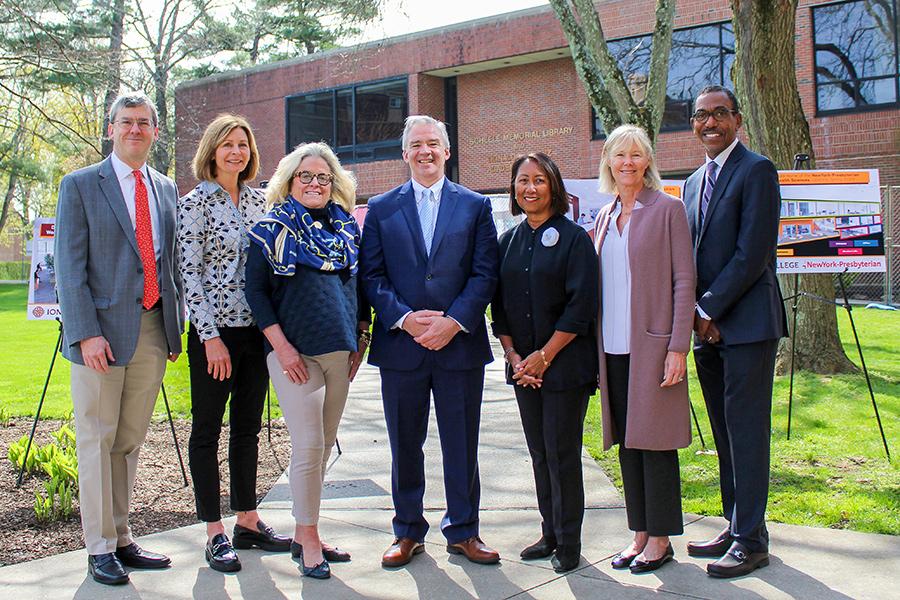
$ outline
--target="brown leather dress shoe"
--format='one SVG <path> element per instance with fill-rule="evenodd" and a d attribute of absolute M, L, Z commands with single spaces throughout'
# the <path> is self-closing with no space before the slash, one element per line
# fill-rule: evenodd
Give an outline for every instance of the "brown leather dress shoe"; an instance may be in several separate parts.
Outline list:
<path fill-rule="evenodd" d="M 469 561 L 480 564 L 497 564 L 500 560 L 500 556 L 498 552 L 489 547 L 477 536 L 473 536 L 461 542 L 447 545 L 447 551 L 452 554 L 460 554 L 465 556 Z"/>
<path fill-rule="evenodd" d="M 399 567 L 407 564 L 412 560 L 413 556 L 424 551 L 424 544 L 409 538 L 397 538 L 390 547 L 384 553 L 382 559 L 382 567 Z"/>

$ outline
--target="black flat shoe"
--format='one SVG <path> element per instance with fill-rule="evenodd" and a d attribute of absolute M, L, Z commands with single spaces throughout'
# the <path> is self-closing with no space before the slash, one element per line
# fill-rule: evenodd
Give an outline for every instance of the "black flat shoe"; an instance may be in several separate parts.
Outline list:
<path fill-rule="evenodd" d="M 638 554 L 628 554 L 618 553 L 611 561 L 611 566 L 615 569 L 628 569 Z"/>
<path fill-rule="evenodd" d="M 92 555 L 88 555 L 88 572 L 96 582 L 106 585 L 120 585 L 129 582 L 129 577 L 119 559 L 112 553 L 104 553 L 106 554 Z"/>
<path fill-rule="evenodd" d="M 543 535 L 538 541 L 522 550 L 520 553 L 520 557 L 525 560 L 531 560 L 547 558 L 553 554 L 557 547 L 556 541 Z"/>
<path fill-rule="evenodd" d="M 337 547 L 327 548 L 322 547 L 323 556 L 327 561 L 340 563 L 341 562 L 351 562 L 351 557 L 350 553 Z M 292 553 L 293 551 L 293 543 L 292 545 Z"/>
<path fill-rule="evenodd" d="M 235 572 L 241 570 L 241 563 L 233 548 L 231 543 L 225 534 L 217 534 L 206 544 L 205 553 L 205 558 L 210 567 L 214 570 L 221 572 Z"/>
<path fill-rule="evenodd" d="M 660 557 L 650 561 L 646 561 L 635 558 L 629 567 L 632 574 L 649 572 L 657 570 L 667 562 L 673 559 L 674 555 L 674 550 L 670 542 L 665 553 Z"/>
<path fill-rule="evenodd" d="M 758 568 L 769 565 L 769 552 L 753 552 L 738 542 L 734 542 L 723 557 L 707 565 L 707 572 L 710 576 L 720 578 L 728 578 L 746 575 Z"/>
<path fill-rule="evenodd" d="M 265 551 L 274 552 L 286 552 L 290 550 L 292 540 L 288 537 L 277 534 L 272 528 L 268 526 L 260 520 L 256 522 L 259 531 L 255 531 L 236 524 L 233 531 L 233 546 L 237 549 L 249 549 L 257 547 Z"/>
<path fill-rule="evenodd" d="M 126 546 L 117 548 L 115 554 L 124 566 L 141 569 L 158 569 L 170 567 L 171 562 L 170 558 L 164 555 L 147 551 L 143 549 L 133 542 Z"/>
<path fill-rule="evenodd" d="M 292 541 L 290 548 L 291 552 L 293 558 L 299 559 L 300 564 L 303 576 L 318 579 L 327 579 L 331 577 L 330 567 L 327 558 L 323 558 L 321 562 L 311 567 L 307 567 L 303 561 L 303 550 L 302 545 Z"/>

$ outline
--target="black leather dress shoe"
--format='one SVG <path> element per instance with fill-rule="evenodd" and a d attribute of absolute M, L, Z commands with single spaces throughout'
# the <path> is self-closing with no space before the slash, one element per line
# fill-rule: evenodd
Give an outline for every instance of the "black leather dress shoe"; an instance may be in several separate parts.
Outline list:
<path fill-rule="evenodd" d="M 112 553 L 104 553 L 106 554 L 92 555 L 88 555 L 88 573 L 99 583 L 107 585 L 120 585 L 129 582 L 129 577 L 119 559 Z"/>
<path fill-rule="evenodd" d="M 568 547 L 558 546 L 554 555 L 551 559 L 551 565 L 556 573 L 562 573 L 570 571 L 576 568 L 580 563 L 580 546 L 576 547 Z"/>
<path fill-rule="evenodd" d="M 653 560 L 647 561 L 637 558 L 634 559 L 629 566 L 630 571 L 634 574 L 655 571 L 668 562 L 674 557 L 674 550 L 670 542 L 664 554 L 660 557 Z"/>
<path fill-rule="evenodd" d="M 551 556 L 558 546 L 555 540 L 546 536 L 542 536 L 538 541 L 522 550 L 520 553 L 520 558 L 527 560 L 543 559 Z"/>
<path fill-rule="evenodd" d="M 734 542 L 723 557 L 707 565 L 707 572 L 710 576 L 720 578 L 728 578 L 746 575 L 757 569 L 769 565 L 769 552 L 752 552 L 739 542 Z"/>
<path fill-rule="evenodd" d="M 312 567 L 307 567 L 303 561 L 303 550 L 302 545 L 296 543 L 292 543 L 291 548 L 292 557 L 299 559 L 303 576 L 318 579 L 327 579 L 331 577 L 331 573 L 329 563 L 323 552 L 323 560 Z M 299 553 L 295 555 L 295 550 Z"/>
<path fill-rule="evenodd" d="M 729 528 L 726 528 L 713 539 L 705 541 L 689 541 L 687 545 L 688 554 L 693 557 L 719 557 L 724 555 L 728 550 L 734 540 L 731 535 Z"/>
<path fill-rule="evenodd" d="M 216 534 L 212 539 L 207 542 L 205 550 L 205 558 L 210 567 L 214 570 L 221 572 L 235 572 L 241 570 L 241 564 L 239 559 L 233 548 L 231 543 L 225 534 Z"/>
<path fill-rule="evenodd" d="M 234 548 L 241 549 L 249 549 L 257 547 L 265 551 L 276 552 L 286 552 L 290 550 L 292 540 L 290 537 L 279 535 L 270 527 L 261 521 L 257 521 L 258 532 L 235 524 L 233 532 L 233 542 Z"/>
<path fill-rule="evenodd" d="M 164 555 L 147 551 L 143 549 L 133 542 L 126 546 L 117 548 L 115 554 L 124 566 L 140 569 L 158 569 L 170 567 L 171 562 L 170 558 Z"/>

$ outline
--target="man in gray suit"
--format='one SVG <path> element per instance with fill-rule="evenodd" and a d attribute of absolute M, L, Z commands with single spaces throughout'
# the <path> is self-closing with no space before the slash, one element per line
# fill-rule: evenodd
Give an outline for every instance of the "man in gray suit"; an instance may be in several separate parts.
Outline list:
<path fill-rule="evenodd" d="M 142 550 L 133 540 L 127 518 L 139 452 L 146 434 L 165 370 L 166 357 L 173 362 L 181 351 L 183 324 L 180 285 L 174 267 L 177 190 L 173 181 L 145 164 L 153 143 L 158 137 L 158 115 L 152 102 L 144 93 L 127 93 L 117 98 L 110 109 L 108 134 L 113 140 L 113 152 L 106 160 L 64 176 L 60 185 L 56 222 L 56 273 L 64 336 L 62 354 L 72 362 L 71 383 L 79 467 L 79 501 L 90 575 L 101 584 L 123 584 L 129 580 L 125 568 L 165 568 L 171 563 L 168 557 Z"/>

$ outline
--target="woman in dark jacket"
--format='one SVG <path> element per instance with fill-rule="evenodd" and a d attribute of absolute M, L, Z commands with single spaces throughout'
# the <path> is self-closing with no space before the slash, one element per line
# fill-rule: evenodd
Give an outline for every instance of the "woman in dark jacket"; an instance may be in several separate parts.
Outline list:
<path fill-rule="evenodd" d="M 525 213 L 526 220 L 500 237 L 500 282 L 492 304 L 493 330 L 503 346 L 508 382 L 513 385 L 533 466 L 539 510 L 542 517 L 542 537 L 519 554 L 525 559 L 545 558 L 553 554 L 552 564 L 557 573 L 572 570 L 579 564 L 584 503 L 581 457 L 583 425 L 589 398 L 596 388 L 597 373 L 595 329 L 598 306 L 598 266 L 590 237 L 582 228 L 566 217 L 569 202 L 558 167 L 543 152 L 520 156 L 512 165 L 509 208 L 514 215 Z"/>

